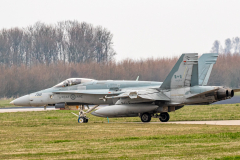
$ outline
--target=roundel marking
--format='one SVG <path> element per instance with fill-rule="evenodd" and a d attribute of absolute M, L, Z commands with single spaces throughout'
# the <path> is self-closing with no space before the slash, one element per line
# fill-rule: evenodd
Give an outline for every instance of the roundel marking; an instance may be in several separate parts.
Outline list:
<path fill-rule="evenodd" d="M 75 94 L 71 94 L 70 97 L 72 100 L 75 100 L 76 97 Z"/>

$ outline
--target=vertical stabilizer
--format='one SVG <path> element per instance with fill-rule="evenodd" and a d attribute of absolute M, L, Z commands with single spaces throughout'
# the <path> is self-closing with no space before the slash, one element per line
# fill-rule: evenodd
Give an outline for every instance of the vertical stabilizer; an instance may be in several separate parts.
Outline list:
<path fill-rule="evenodd" d="M 199 86 L 203 86 L 207 85 L 209 79 L 213 66 L 216 62 L 218 57 L 218 54 L 216 53 L 211 53 L 207 54 L 203 54 L 199 59 Z"/>
<path fill-rule="evenodd" d="M 188 87 L 196 85 L 198 85 L 198 54 L 196 53 L 189 53 L 187 54 L 182 54 L 181 56 L 169 74 L 160 87 L 160 89 L 175 89 L 184 87 Z"/>

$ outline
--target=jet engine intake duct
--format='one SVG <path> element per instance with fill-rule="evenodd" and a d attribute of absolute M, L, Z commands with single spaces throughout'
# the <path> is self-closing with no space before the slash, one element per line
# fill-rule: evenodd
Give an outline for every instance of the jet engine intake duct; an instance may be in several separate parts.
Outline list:
<path fill-rule="evenodd" d="M 222 88 L 220 88 L 217 92 L 217 98 L 220 99 L 227 99 L 225 98 L 229 97 L 229 93 L 228 89 Z"/>
<path fill-rule="evenodd" d="M 64 103 L 59 103 L 55 104 L 55 108 L 58 109 L 65 109 L 65 103 L 63 102 Z"/>

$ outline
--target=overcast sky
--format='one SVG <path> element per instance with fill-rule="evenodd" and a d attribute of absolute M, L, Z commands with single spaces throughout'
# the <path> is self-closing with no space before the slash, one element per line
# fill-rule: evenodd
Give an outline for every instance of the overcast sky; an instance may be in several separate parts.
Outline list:
<path fill-rule="evenodd" d="M 100 25 L 110 30 L 113 35 L 114 48 L 117 53 L 116 59 L 119 60 L 127 57 L 137 59 L 151 57 L 163 57 L 179 56 L 183 53 L 190 53 L 192 52 L 201 54 L 209 52 L 215 39 L 219 40 L 223 46 L 225 38 L 232 38 L 240 35 L 240 0 L 164 0 L 102 0 L 26 0 L 0 0 L 0 29 L 4 28 L 19 27 L 25 27 L 33 24 L 38 21 L 49 24 L 53 24 L 59 21 L 70 20 L 76 20 L 80 22 L 84 21 L 95 26 Z"/>

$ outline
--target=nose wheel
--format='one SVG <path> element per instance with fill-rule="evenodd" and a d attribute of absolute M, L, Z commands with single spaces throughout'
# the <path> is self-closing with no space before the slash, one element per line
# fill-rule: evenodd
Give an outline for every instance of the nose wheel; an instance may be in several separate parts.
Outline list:
<path fill-rule="evenodd" d="M 78 119 L 78 123 L 88 123 L 88 119 L 84 117 L 79 117 Z"/>

